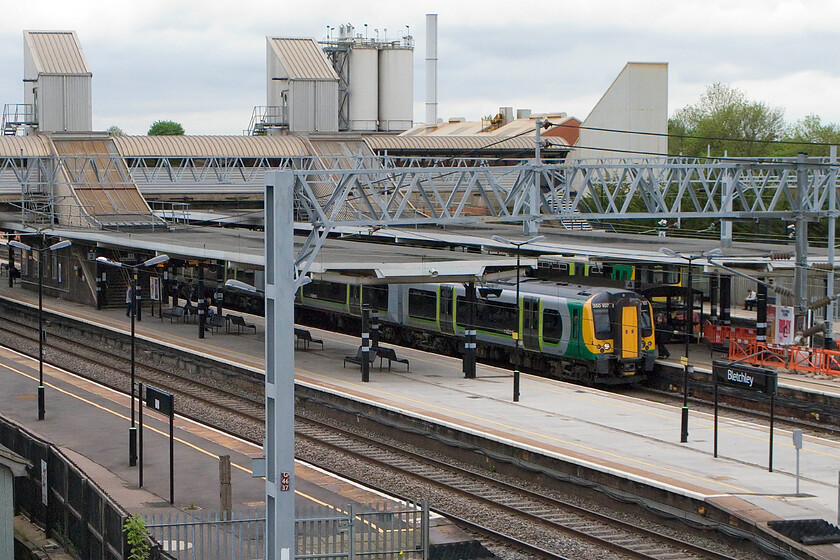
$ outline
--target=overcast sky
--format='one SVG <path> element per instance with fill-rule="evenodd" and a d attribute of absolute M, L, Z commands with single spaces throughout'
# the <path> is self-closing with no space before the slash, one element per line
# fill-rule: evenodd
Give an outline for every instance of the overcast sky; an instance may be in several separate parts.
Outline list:
<path fill-rule="evenodd" d="M 825 122 L 840 123 L 840 59 L 836 54 L 840 41 L 840 2 L 833 0 L 690 0 L 484 1 L 458 0 L 415 2 L 372 0 L 273 1 L 157 0 L 126 2 L 92 0 L 38 0 L 4 3 L 0 42 L 0 103 L 22 103 L 23 30 L 76 30 L 93 73 L 93 126 L 100 131 L 116 124 L 130 134 L 144 134 L 153 120 L 171 119 L 182 123 L 188 134 L 240 134 L 247 127 L 253 106 L 265 104 L 265 35 L 325 38 L 328 27 L 350 22 L 362 33 L 365 25 L 395 39 L 409 30 L 417 42 L 414 57 L 415 121 L 425 119 L 425 13 L 439 13 L 439 116 L 478 119 L 506 105 L 541 112 L 563 112 L 584 119 L 627 61 L 669 62 L 669 113 L 697 101 L 709 83 L 722 82 L 742 89 L 750 99 L 783 108 L 788 122 L 816 113 Z"/>

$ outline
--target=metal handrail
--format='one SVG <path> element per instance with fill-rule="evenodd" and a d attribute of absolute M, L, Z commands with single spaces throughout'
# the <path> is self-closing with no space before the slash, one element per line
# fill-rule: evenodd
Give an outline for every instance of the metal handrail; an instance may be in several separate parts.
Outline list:
<path fill-rule="evenodd" d="M 3 112 L 2 127 L 4 134 L 14 133 L 18 126 L 27 125 L 37 125 L 35 112 L 35 108 L 33 104 L 5 104 Z"/>
<path fill-rule="evenodd" d="M 288 126 L 288 115 L 287 106 L 255 106 L 252 112 L 252 116 L 247 131 L 245 131 L 246 135 L 264 134 L 267 128 L 285 127 Z"/>

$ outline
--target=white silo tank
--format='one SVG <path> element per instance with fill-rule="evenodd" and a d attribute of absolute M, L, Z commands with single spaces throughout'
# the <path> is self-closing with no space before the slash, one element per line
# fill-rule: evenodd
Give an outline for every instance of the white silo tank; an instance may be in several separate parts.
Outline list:
<path fill-rule="evenodd" d="M 378 69 L 379 60 L 377 48 L 355 45 L 351 49 L 349 55 L 349 81 L 348 85 L 349 95 L 349 129 L 357 131 L 377 131 L 379 96 Z"/>
<path fill-rule="evenodd" d="M 379 53 L 379 118 L 381 131 L 406 131 L 413 125 L 413 48 L 383 48 Z"/>

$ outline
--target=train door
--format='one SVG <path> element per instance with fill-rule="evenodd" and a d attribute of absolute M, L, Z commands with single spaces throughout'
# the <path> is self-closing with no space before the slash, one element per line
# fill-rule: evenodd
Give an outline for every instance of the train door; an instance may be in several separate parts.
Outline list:
<path fill-rule="evenodd" d="M 522 341 L 525 349 L 536 351 L 540 351 L 539 328 L 540 299 L 532 297 L 524 297 L 522 303 L 523 307 L 522 314 L 523 325 L 522 323 L 523 335 Z"/>
<path fill-rule="evenodd" d="M 614 336 L 614 340 L 617 346 L 616 350 L 621 359 L 634 359 L 640 357 L 639 350 L 640 339 L 639 326 L 639 299 L 622 298 L 614 304 L 614 311 L 616 315 L 617 325 L 619 332 Z"/>
<path fill-rule="evenodd" d="M 453 287 L 440 285 L 439 290 L 438 306 L 439 305 L 438 313 L 440 329 L 442 333 L 452 334 L 455 333 L 454 317 L 453 314 L 454 291 Z"/>
<path fill-rule="evenodd" d="M 569 349 L 567 354 L 571 356 L 579 356 L 582 337 L 581 331 L 582 327 L 581 312 L 581 308 L 577 305 L 570 306 L 571 322 L 571 331 L 569 335 Z"/>
<path fill-rule="evenodd" d="M 357 285 L 348 285 L 349 297 L 349 314 L 356 316 L 361 316 L 361 286 Z"/>

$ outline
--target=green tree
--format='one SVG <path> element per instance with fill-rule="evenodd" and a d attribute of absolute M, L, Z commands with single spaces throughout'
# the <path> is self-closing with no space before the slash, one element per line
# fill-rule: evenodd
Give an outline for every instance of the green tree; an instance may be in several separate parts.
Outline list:
<path fill-rule="evenodd" d="M 113 125 L 107 129 L 107 132 L 112 136 L 116 137 L 125 135 L 125 132 L 119 127 L 115 125 Z"/>
<path fill-rule="evenodd" d="M 673 155 L 681 154 L 688 156 L 703 157 L 709 151 L 714 156 L 747 156 L 759 157 L 773 155 L 773 145 L 766 143 L 782 139 L 786 131 L 783 109 L 771 107 L 763 103 L 748 100 L 743 92 L 724 84 L 716 83 L 708 87 L 698 103 L 679 109 L 669 121 L 669 153 Z"/>
<path fill-rule="evenodd" d="M 159 120 L 154 122 L 151 126 L 147 134 L 148 136 L 157 135 L 184 135 L 185 132 L 181 124 L 173 121 L 163 121 Z"/>
<path fill-rule="evenodd" d="M 802 144 L 786 144 L 780 154 L 792 156 L 799 152 L 804 152 L 812 156 L 829 156 L 829 145 L 813 145 L 820 144 L 840 145 L 840 125 L 832 123 L 823 125 L 819 116 L 811 114 L 798 121 L 789 127 L 787 141 L 800 143 Z"/>

